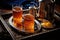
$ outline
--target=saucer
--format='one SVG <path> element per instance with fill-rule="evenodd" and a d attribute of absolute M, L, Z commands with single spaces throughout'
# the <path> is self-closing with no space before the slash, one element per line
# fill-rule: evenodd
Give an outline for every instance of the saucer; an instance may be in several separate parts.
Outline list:
<path fill-rule="evenodd" d="M 8 21 L 10 25 L 10 26 L 19 31 L 24 32 L 25 32 L 24 28 L 23 30 L 20 30 L 17 26 L 16 28 L 13 24 L 13 16 L 11 16 Z M 36 20 L 34 20 L 35 22 L 35 27 L 34 28 L 35 32 L 40 31 L 41 27 L 40 23 Z"/>

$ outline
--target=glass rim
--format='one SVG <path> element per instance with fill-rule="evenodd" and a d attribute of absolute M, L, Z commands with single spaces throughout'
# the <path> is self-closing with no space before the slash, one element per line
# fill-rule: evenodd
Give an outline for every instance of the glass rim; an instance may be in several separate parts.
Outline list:
<path fill-rule="evenodd" d="M 12 11 L 18 12 L 23 11 L 22 7 L 18 6 L 14 6 L 12 9 Z M 19 8 L 20 10 L 17 11 L 15 8 Z"/>
<path fill-rule="evenodd" d="M 30 5 L 29 9 L 33 8 L 36 9 L 39 7 L 31 6 Z"/>

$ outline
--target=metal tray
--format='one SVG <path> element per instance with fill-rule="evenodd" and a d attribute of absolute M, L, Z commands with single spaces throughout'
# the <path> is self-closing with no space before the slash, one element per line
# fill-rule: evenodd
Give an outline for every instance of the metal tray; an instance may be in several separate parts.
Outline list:
<path fill-rule="evenodd" d="M 15 40 L 22 40 L 22 39 L 26 39 L 31 37 L 35 37 L 39 35 L 41 35 L 46 33 L 48 33 L 53 31 L 55 31 L 60 29 L 60 27 L 57 26 L 57 27 L 54 28 L 52 29 L 49 29 L 48 30 L 43 28 L 38 32 L 33 34 L 24 34 L 24 33 L 21 33 L 19 31 L 16 30 L 15 29 L 11 28 L 11 26 L 9 25 L 9 23 L 7 22 L 12 15 L 11 14 L 1 15 L 2 18 L 3 18 L 3 20 L 0 18 L 3 22 L 5 21 L 5 23 L 3 23 L 5 25 L 6 28 L 6 25 L 5 24 L 7 24 L 8 26 L 7 26 L 7 29 L 11 29 L 8 31 L 11 35 L 13 34 L 13 37 Z M 4 21 L 3 21 L 4 20 Z M 9 28 L 8 27 L 9 27 Z M 10 33 L 11 32 L 11 33 Z"/>
<path fill-rule="evenodd" d="M 34 28 L 36 29 L 35 32 L 40 31 L 41 27 L 40 23 L 36 20 L 34 20 L 35 22 L 36 23 Z M 19 31 L 21 30 L 13 25 L 13 21 L 11 20 L 13 20 L 13 16 L 11 16 L 8 21 L 11 26 L 12 27 L 17 30 Z M 24 28 L 21 32 L 25 32 Z"/>

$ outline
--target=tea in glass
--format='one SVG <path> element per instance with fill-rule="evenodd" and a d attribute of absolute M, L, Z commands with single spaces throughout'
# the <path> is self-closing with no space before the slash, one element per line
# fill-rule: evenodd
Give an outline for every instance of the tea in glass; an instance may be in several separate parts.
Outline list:
<path fill-rule="evenodd" d="M 12 10 L 13 12 L 12 16 L 13 14 L 13 22 L 16 27 L 21 27 L 20 29 L 22 29 L 22 26 L 21 28 L 22 24 L 22 15 L 23 11 L 21 7 L 17 6 L 15 6 L 15 8 L 14 6 Z"/>
<path fill-rule="evenodd" d="M 34 33 L 34 16 L 30 14 L 26 14 L 24 17 L 24 30 L 28 33 Z"/>

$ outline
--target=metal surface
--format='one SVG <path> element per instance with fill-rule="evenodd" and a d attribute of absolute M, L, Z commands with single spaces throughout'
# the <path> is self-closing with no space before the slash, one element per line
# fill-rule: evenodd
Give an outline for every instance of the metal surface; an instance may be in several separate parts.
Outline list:
<path fill-rule="evenodd" d="M 0 19 L 3 24 L 7 30 L 10 34 L 13 40 L 15 40 L 15 38 L 13 37 L 15 37 L 13 33 L 9 27 L 1 16 L 0 14 Z"/>
<path fill-rule="evenodd" d="M 21 38 L 22 39 L 26 39 L 27 38 L 36 36 L 41 35 L 47 33 L 54 31 L 59 30 L 60 28 L 55 28 L 57 29 L 48 30 L 44 30 L 43 28 L 43 31 L 39 33 L 32 35 Z"/>
<path fill-rule="evenodd" d="M 15 29 L 20 31 L 20 29 L 14 26 L 13 23 L 12 18 L 13 20 L 13 16 L 11 16 L 8 21 L 9 21 L 9 23 L 14 29 L 15 27 Z M 34 20 L 37 26 L 37 30 L 35 31 L 40 31 L 41 30 L 41 26 L 39 22 L 36 20 Z M 23 32 L 25 32 L 24 28 L 22 31 Z"/>

